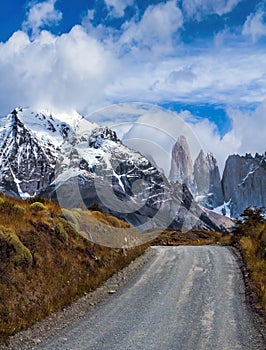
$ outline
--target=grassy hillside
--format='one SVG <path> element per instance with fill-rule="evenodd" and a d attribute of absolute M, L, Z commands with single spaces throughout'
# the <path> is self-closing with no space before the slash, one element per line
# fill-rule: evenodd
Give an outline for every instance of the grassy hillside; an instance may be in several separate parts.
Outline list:
<path fill-rule="evenodd" d="M 247 208 L 236 223 L 233 236 L 233 244 L 240 248 L 246 265 L 249 271 L 249 273 L 254 289 L 260 300 L 261 306 L 266 314 L 266 220 L 263 215 L 263 209 L 259 208 L 253 209 Z"/>
<path fill-rule="evenodd" d="M 72 220 L 76 221 L 78 211 L 74 214 L 68 211 L 62 213 L 60 207 L 52 202 L 41 199 L 33 199 L 26 201 L 11 199 L 1 194 L 0 202 L 0 339 L 4 338 L 30 326 L 37 321 L 69 304 L 87 292 L 96 288 L 118 270 L 125 266 L 136 257 L 144 252 L 146 247 L 142 245 L 131 249 L 112 249 L 94 244 L 77 233 L 75 226 L 70 224 L 66 217 L 72 214 Z M 94 232 L 104 231 L 106 235 L 114 229 L 120 227 L 131 230 L 129 225 L 108 215 L 96 211 L 88 213 L 88 223 Z"/>

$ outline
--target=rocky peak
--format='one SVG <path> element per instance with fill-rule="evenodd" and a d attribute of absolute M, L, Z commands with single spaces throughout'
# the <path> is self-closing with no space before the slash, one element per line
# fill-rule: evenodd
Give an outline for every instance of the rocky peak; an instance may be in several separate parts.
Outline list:
<path fill-rule="evenodd" d="M 89 146 L 97 149 L 101 147 L 105 139 L 106 140 L 110 140 L 115 142 L 116 143 L 121 143 L 120 139 L 117 136 L 116 132 L 112 130 L 107 127 L 100 127 L 93 129 L 89 138 Z"/>
<path fill-rule="evenodd" d="M 170 173 L 169 177 L 171 181 L 178 181 L 187 185 L 191 188 L 192 182 L 192 175 L 193 167 L 192 160 L 188 143 L 184 135 L 180 135 L 172 149 L 172 157 Z"/>
<path fill-rule="evenodd" d="M 210 209 L 212 209 L 223 204 L 224 200 L 222 191 L 220 174 L 217 162 L 212 153 L 204 154 L 202 149 L 195 161 L 193 169 L 194 180 L 195 192 L 198 198 L 200 203 Z"/>

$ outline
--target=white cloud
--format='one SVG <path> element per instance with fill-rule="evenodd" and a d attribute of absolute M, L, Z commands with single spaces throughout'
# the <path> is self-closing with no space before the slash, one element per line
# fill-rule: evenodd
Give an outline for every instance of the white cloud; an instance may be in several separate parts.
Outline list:
<path fill-rule="evenodd" d="M 235 46 L 230 47 L 227 42 L 231 40 L 226 33 L 215 38 L 215 45 L 200 50 L 186 47 L 180 42 L 179 31 L 183 24 L 183 17 L 175 1 L 169 1 L 148 7 L 140 21 L 133 19 L 123 25 L 121 32 L 112 28 L 107 28 L 100 25 L 94 29 L 89 19 L 85 20 L 84 24 L 87 29 L 88 33 L 104 44 L 106 49 L 114 53 L 120 62 L 120 72 L 112 84 L 108 85 L 106 92 L 110 101 L 141 101 L 157 103 L 172 100 L 206 103 L 217 103 L 234 104 L 254 102 L 261 102 L 265 99 L 266 87 L 266 78 L 265 74 L 266 62 L 265 50 L 240 44 L 239 38 L 234 37 Z M 229 11 L 235 2 L 224 2 L 223 11 Z M 216 7 L 221 3 L 212 2 Z"/>
<path fill-rule="evenodd" d="M 125 12 L 125 9 L 129 6 L 133 5 L 134 4 L 134 0 L 104 0 L 107 7 L 111 13 L 112 16 L 118 18 L 123 17 Z"/>
<path fill-rule="evenodd" d="M 257 12 L 252 14 L 247 17 L 246 22 L 245 22 L 243 27 L 242 34 L 246 36 L 251 36 L 253 42 L 255 42 L 262 36 L 266 36 L 266 13 L 262 10 L 264 9 L 259 9 Z"/>
<path fill-rule="evenodd" d="M 165 101 L 183 101 L 203 103 L 213 103 L 236 104 L 255 102 L 261 102 L 264 100 L 266 91 L 266 78 L 265 74 L 266 62 L 266 55 L 264 50 L 251 50 L 247 47 L 237 49 L 220 47 L 219 49 L 208 49 L 194 52 L 191 50 L 188 54 L 178 53 L 172 57 L 165 57 L 158 61 L 148 61 L 132 62 L 127 58 L 123 61 L 127 68 L 126 70 L 121 69 L 121 74 L 117 78 L 112 87 L 109 88 L 108 92 L 113 100 L 127 101 L 138 100 L 148 102 L 161 103 Z"/>
<path fill-rule="evenodd" d="M 266 94 L 266 54 L 263 50 L 246 47 L 229 48 L 222 46 L 218 48 L 207 48 L 203 50 L 191 51 L 184 53 L 182 49 L 163 55 L 166 39 L 175 29 L 171 27 L 166 34 L 162 34 L 161 41 L 153 43 L 154 38 L 148 39 L 150 33 L 142 34 L 150 49 L 143 53 L 137 46 L 136 51 L 121 55 L 120 48 L 121 42 L 117 42 L 114 38 L 104 41 L 97 37 L 94 32 L 86 31 L 80 26 L 76 26 L 70 32 L 60 36 L 54 36 L 46 31 L 42 31 L 35 39 L 30 41 L 28 35 L 22 32 L 17 32 L 5 43 L 0 43 L 0 69 L 1 79 L 0 83 L 1 113 L 6 113 L 19 104 L 31 106 L 41 104 L 50 108 L 55 107 L 75 108 L 84 113 L 95 108 L 116 102 L 135 101 L 140 101 L 152 103 L 161 103 L 165 101 L 180 101 L 192 103 L 219 103 L 233 105 L 264 102 Z M 152 59 L 154 50 L 161 55 L 159 59 Z M 141 41 L 141 30 L 136 37 Z"/>
<path fill-rule="evenodd" d="M 168 2 L 150 6 L 146 10 L 140 21 L 135 21 L 135 19 L 125 23 L 122 28 L 123 32 L 118 42 L 120 47 L 124 48 L 125 52 L 129 51 L 132 53 L 141 51 L 142 55 L 148 52 L 149 55 L 153 54 L 156 56 L 162 54 L 166 55 L 173 51 L 173 41 L 178 36 L 177 31 L 183 26 L 183 18 L 181 10 L 177 6 L 176 1 L 168 1 Z"/>
<path fill-rule="evenodd" d="M 23 29 L 27 31 L 32 31 L 32 36 L 34 37 L 39 33 L 41 28 L 52 25 L 57 24 L 62 18 L 62 14 L 59 10 L 55 9 L 55 4 L 57 0 L 48 0 L 44 2 L 32 3 L 32 5 L 29 9 L 27 15 L 27 19 L 23 23 Z"/>
<path fill-rule="evenodd" d="M 232 119 L 233 125 L 230 135 L 238 140 L 239 143 L 237 151 L 242 154 L 251 152 L 252 153 L 258 152 L 263 153 L 266 151 L 265 137 L 266 133 L 266 101 L 261 104 L 253 111 L 242 111 L 235 109 L 229 109 L 228 112 L 229 117 Z"/>
<path fill-rule="evenodd" d="M 185 67 L 178 70 L 173 70 L 170 74 L 168 78 L 168 81 L 173 84 L 176 84 L 177 82 L 184 81 L 191 81 L 195 79 L 196 79 L 197 76 L 196 75 L 191 68 L 192 67 Z"/>
<path fill-rule="evenodd" d="M 137 64 L 136 60 L 158 60 L 174 52 L 179 42 L 179 30 L 183 25 L 183 16 L 181 11 L 174 0 L 170 0 L 165 3 L 160 3 L 156 5 L 150 5 L 145 11 L 141 19 L 134 17 L 128 21 L 124 22 L 120 30 L 104 26 L 100 24 L 96 27 L 93 26 L 91 13 L 89 13 L 82 19 L 82 24 L 89 34 L 98 40 L 105 43 L 107 47 L 121 57 L 126 56 Z"/>
<path fill-rule="evenodd" d="M 196 19 L 199 21 L 208 15 L 215 14 L 221 16 L 232 11 L 235 6 L 243 0 L 187 0 L 183 0 L 182 3 L 182 7 L 185 13 L 188 17 L 191 17 Z"/>
<path fill-rule="evenodd" d="M 246 153 L 252 153 L 253 155 L 257 152 L 263 154 L 266 150 L 265 140 L 266 130 L 266 101 L 253 111 L 242 111 L 238 109 L 229 108 L 227 113 L 232 122 L 232 129 L 222 137 L 220 135 L 215 125 L 206 119 L 200 120 L 191 124 L 190 120 L 192 121 L 192 116 L 185 119 L 191 126 L 193 131 L 198 138 L 200 143 L 205 151 L 206 152 L 212 152 L 217 159 L 221 173 L 222 171 L 226 160 L 229 154 L 239 154 L 243 155 Z"/>
<path fill-rule="evenodd" d="M 105 101 L 105 88 L 117 74 L 118 66 L 115 58 L 98 42 L 87 34 L 81 26 L 76 26 L 69 33 L 56 37 L 46 31 L 42 31 L 36 40 L 30 41 L 28 36 L 22 32 L 15 33 L 7 42 L 0 45 L 0 73 L 1 77 L 0 84 L 1 111 L 6 113 L 18 105 L 28 105 L 39 108 L 61 109 L 66 111 L 73 109 L 84 112 L 94 108 Z"/>

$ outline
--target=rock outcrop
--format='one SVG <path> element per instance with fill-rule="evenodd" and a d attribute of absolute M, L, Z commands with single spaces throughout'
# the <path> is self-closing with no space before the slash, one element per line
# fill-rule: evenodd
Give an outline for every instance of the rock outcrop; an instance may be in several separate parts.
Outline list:
<path fill-rule="evenodd" d="M 199 154 L 194 163 L 193 172 L 193 177 L 195 192 L 196 200 L 202 205 L 210 209 L 213 209 L 223 204 L 224 203 L 224 199 L 222 191 L 220 174 L 217 162 L 212 153 L 204 154 L 202 149 Z"/>
<path fill-rule="evenodd" d="M 177 140 L 172 150 L 172 156 L 170 173 L 169 178 L 172 181 L 177 181 L 186 184 L 191 190 L 193 185 L 193 165 L 189 146 L 185 136 L 181 135 Z"/>
<path fill-rule="evenodd" d="M 266 154 L 262 155 L 256 154 L 254 158 L 251 154 L 246 154 L 245 156 L 235 155 L 229 156 L 226 162 L 222 180 L 222 185 L 225 201 L 229 203 L 231 217 L 237 217 L 248 207 L 259 207 L 266 206 Z"/>

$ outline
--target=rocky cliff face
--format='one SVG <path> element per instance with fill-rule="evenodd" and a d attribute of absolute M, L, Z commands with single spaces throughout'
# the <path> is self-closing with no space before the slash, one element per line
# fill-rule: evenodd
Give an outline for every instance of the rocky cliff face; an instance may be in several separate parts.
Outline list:
<path fill-rule="evenodd" d="M 93 204 L 97 203 L 106 211 L 131 223 L 142 230 L 155 227 L 167 227 L 219 229 L 217 225 L 210 218 L 209 214 L 196 204 L 186 185 L 182 185 L 177 182 L 173 185 L 141 154 L 126 147 L 112 130 L 95 125 L 76 115 L 72 120 L 71 125 L 56 118 L 49 113 L 37 113 L 29 109 L 16 109 L 9 115 L 1 120 L 0 139 L 0 182 L 1 190 L 13 196 L 24 198 L 40 194 L 50 197 L 58 201 L 63 206 L 68 208 L 79 207 L 88 207 Z M 180 156 L 185 156 L 186 145 L 182 137 L 179 141 L 185 152 L 178 150 Z M 191 166 L 189 161 L 184 176 L 190 180 Z"/>
<path fill-rule="evenodd" d="M 38 191 L 51 183 L 54 178 L 54 172 L 55 162 L 57 152 L 56 148 L 57 142 L 55 142 L 58 137 L 63 140 L 70 133 L 70 128 L 64 123 L 54 120 L 51 116 L 42 114 L 29 115 L 26 122 L 22 110 L 17 109 L 5 118 L 1 119 L 0 134 L 0 189 L 10 195 L 24 198 L 35 195 Z M 50 133 L 56 134 L 54 140 L 48 137 L 44 138 L 40 137 L 42 128 Z M 31 128 L 33 119 L 35 128 Z M 37 137 L 38 129 L 40 133 Z"/>
<path fill-rule="evenodd" d="M 224 203 L 224 199 L 222 191 L 221 181 L 220 174 L 217 162 L 213 155 L 209 153 L 205 155 L 202 149 L 195 161 L 193 169 L 193 174 L 194 184 L 196 199 L 200 204 L 210 209 L 213 209 L 223 204 Z"/>
<path fill-rule="evenodd" d="M 185 137 L 184 136 L 180 136 L 173 148 L 172 153 L 171 171 L 169 177 L 170 181 L 179 181 L 179 182 L 187 185 L 198 203 L 207 208 L 212 209 L 223 204 L 224 200 L 222 191 L 220 174 L 217 162 L 213 155 L 210 153 L 206 155 L 204 154 L 203 150 L 201 150 L 193 165 L 192 162 L 189 146 Z"/>
<path fill-rule="evenodd" d="M 173 148 L 172 153 L 172 157 L 170 173 L 169 177 L 171 181 L 177 181 L 186 184 L 190 188 L 192 188 L 193 182 L 192 176 L 193 170 L 193 165 L 189 146 L 185 137 L 185 136 L 181 135 L 177 140 Z"/>
<path fill-rule="evenodd" d="M 242 213 L 245 208 L 257 206 L 257 207 L 266 206 L 266 155 L 261 155 L 257 154 L 253 158 L 250 153 L 244 156 L 236 155 L 232 155 L 228 157 L 225 167 L 222 179 L 222 185 L 226 203 L 229 202 L 230 211 L 231 217 L 237 217 Z"/>

